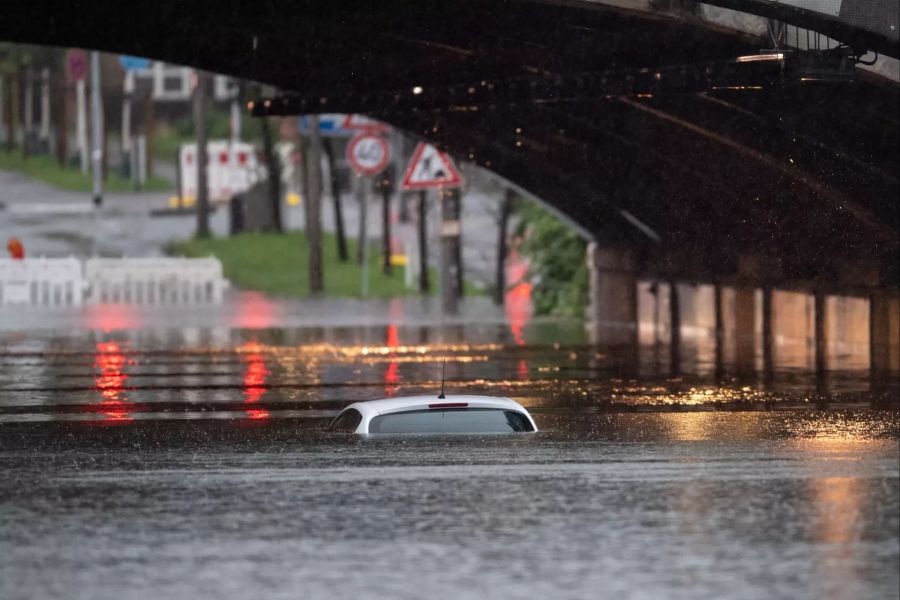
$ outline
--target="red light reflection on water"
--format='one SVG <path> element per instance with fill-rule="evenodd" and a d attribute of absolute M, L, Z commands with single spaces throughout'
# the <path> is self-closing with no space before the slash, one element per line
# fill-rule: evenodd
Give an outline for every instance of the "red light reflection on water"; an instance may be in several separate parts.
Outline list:
<path fill-rule="evenodd" d="M 398 386 L 400 380 L 399 371 L 399 363 L 395 360 L 391 360 L 388 364 L 385 372 L 384 379 L 385 387 L 384 385 L 385 395 L 389 397 L 393 396 Z M 397 325 L 391 323 L 387 329 L 387 338 L 386 345 L 390 348 L 397 348 L 399 345 L 399 339 Z M 390 354 L 391 357 L 396 357 L 396 353 L 392 351 Z"/>
<path fill-rule="evenodd" d="M 142 325 L 138 309 L 134 306 L 126 304 L 94 304 L 86 306 L 84 314 L 88 328 L 99 329 L 106 333 L 116 330 L 136 329 Z"/>
<path fill-rule="evenodd" d="M 392 358 L 387 365 L 384 377 L 384 392 L 387 397 L 392 397 L 396 392 L 400 380 L 399 367 L 399 363 L 395 360 L 397 351 L 393 350 L 400 346 L 397 322 L 403 317 L 403 304 L 401 300 L 395 298 L 390 301 L 389 308 L 389 312 L 391 323 L 387 329 L 386 347 L 392 349 L 388 356 Z"/>
<path fill-rule="evenodd" d="M 271 327 L 276 325 L 275 304 L 268 299 L 263 293 L 257 292 L 241 292 L 239 296 L 235 321 L 236 326 L 251 329 L 258 329 Z"/>
<path fill-rule="evenodd" d="M 242 359 L 245 363 L 245 369 L 243 381 L 244 403 L 251 405 L 258 402 L 267 391 L 266 382 L 270 372 L 266 366 L 260 345 L 255 342 L 249 342 L 239 347 L 242 354 Z M 245 410 L 249 419 L 265 419 L 270 417 L 270 412 L 264 409 L 247 407 Z"/>
<path fill-rule="evenodd" d="M 96 343 L 94 366 L 100 372 L 95 378 L 95 386 L 103 399 L 100 404 L 104 409 L 99 413 L 106 416 L 106 421 L 129 421 L 134 419 L 129 413 L 132 404 L 125 401 L 124 391 L 125 383 L 128 377 L 124 372 L 127 360 L 118 342 L 114 341 Z"/>
<path fill-rule="evenodd" d="M 520 258 L 516 250 L 512 248 L 507 260 L 507 281 L 518 282 L 507 291 L 505 297 L 505 313 L 516 345 L 525 347 L 524 328 L 532 316 L 532 284 L 526 279 L 528 268 L 527 262 Z M 517 371 L 518 376 L 523 379 L 528 377 L 528 367 L 526 361 L 523 359 L 518 362 Z"/>

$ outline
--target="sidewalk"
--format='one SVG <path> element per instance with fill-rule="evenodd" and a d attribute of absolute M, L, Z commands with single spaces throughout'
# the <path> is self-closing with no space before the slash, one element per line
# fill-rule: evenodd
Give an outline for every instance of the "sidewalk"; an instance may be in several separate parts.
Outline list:
<path fill-rule="evenodd" d="M 189 238 L 194 232 L 197 217 L 190 214 L 149 217 L 150 210 L 168 206 L 169 193 L 106 193 L 101 213 L 96 215 L 89 194 L 63 191 L 12 172 L 0 171 L 0 242 L 15 236 L 23 240 L 28 256 L 89 256 L 92 252 L 94 233 L 99 231 L 97 253 L 106 256 L 160 256 L 167 241 Z M 493 284 L 496 256 L 498 198 L 474 189 L 464 194 L 462 206 L 462 246 L 465 278 L 488 287 Z M 417 233 L 415 222 L 401 223 L 398 218 L 400 203 L 399 195 L 395 195 L 392 210 L 392 236 L 396 250 L 402 251 L 404 240 L 415 240 Z M 358 237 L 360 215 L 359 204 L 351 194 L 345 193 L 342 197 L 345 234 L 349 239 Z M 439 258 L 438 219 L 438 203 L 430 196 L 428 208 L 429 264 L 436 266 Z M 382 239 L 381 199 L 371 193 L 368 208 L 368 238 L 376 244 Z M 290 230 L 303 228 L 303 206 L 283 206 L 284 226 Z M 210 218 L 213 235 L 223 236 L 228 234 L 227 207 L 219 207 Z M 336 232 L 333 199 L 323 194 L 322 216 L 324 230 Z M 410 218 L 415 219 L 417 198 L 411 195 L 408 201 Z"/>
<path fill-rule="evenodd" d="M 97 253 L 104 256 L 160 256 L 165 243 L 172 239 L 181 239 L 193 235 L 196 219 L 191 214 L 150 219 L 149 214 L 150 209 L 166 206 L 170 193 L 105 193 L 102 211 L 96 213 L 90 196 L 82 193 L 62 191 L 12 172 L 0 170 L 0 243 L 14 236 L 24 241 L 27 256 L 89 256 L 92 252 L 93 240 L 97 231 Z M 219 210 L 212 215 L 212 226 L 215 235 L 223 235 L 228 232 L 225 211 Z"/>

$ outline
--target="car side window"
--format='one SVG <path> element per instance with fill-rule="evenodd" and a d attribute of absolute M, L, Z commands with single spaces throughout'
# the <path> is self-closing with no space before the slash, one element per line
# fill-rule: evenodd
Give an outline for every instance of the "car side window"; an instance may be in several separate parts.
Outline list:
<path fill-rule="evenodd" d="M 329 431 L 345 433 L 354 433 L 362 420 L 362 416 L 360 412 L 355 409 L 348 409 L 333 420 L 329 427 Z"/>

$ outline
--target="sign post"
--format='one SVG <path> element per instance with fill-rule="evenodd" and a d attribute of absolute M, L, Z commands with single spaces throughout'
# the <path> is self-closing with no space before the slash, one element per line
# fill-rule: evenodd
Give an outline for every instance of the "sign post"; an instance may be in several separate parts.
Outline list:
<path fill-rule="evenodd" d="M 95 220 L 94 233 L 92 240 L 92 255 L 96 255 L 98 250 L 97 246 L 98 228 L 97 218 L 102 205 L 102 174 L 103 156 L 102 133 L 103 129 L 102 116 L 102 95 L 99 51 L 91 51 L 91 104 L 92 130 L 91 134 L 92 148 L 91 152 L 92 176 L 92 189 Z"/>
<path fill-rule="evenodd" d="M 440 196 L 440 265 L 439 282 L 443 310 L 449 314 L 456 314 L 458 310 L 458 300 L 462 292 L 462 280 L 460 203 L 458 189 L 462 184 L 462 177 L 450 157 L 429 144 L 419 143 L 414 151 L 403 178 L 402 184 L 403 190 L 419 190 L 419 237 L 420 291 L 424 293 L 428 290 L 426 232 L 426 190 L 438 188 Z"/>
<path fill-rule="evenodd" d="M 361 252 L 362 271 L 361 294 L 365 298 L 368 294 L 369 280 L 368 237 L 368 190 L 364 179 L 381 173 L 387 166 L 390 161 L 390 148 L 387 142 L 381 136 L 365 132 L 356 136 L 348 143 L 346 156 L 349 163 L 358 176 L 357 181 L 357 197 L 360 204 L 360 230 L 359 241 Z M 390 235 L 387 229 L 385 235 Z"/>
<path fill-rule="evenodd" d="M 132 106 L 135 87 L 135 70 L 142 69 L 149 69 L 150 61 L 144 58 L 122 55 L 119 59 L 120 64 L 125 71 L 125 76 L 123 86 L 122 129 L 123 169 L 127 170 L 132 180 L 139 183 L 138 172 L 139 168 L 134 168 L 133 163 L 134 150 L 131 136 L 132 124 Z"/>

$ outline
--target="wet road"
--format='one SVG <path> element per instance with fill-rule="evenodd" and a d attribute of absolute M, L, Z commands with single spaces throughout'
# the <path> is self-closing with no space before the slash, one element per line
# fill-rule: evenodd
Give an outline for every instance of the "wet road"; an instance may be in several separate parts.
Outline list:
<path fill-rule="evenodd" d="M 773 377 L 719 375 L 687 350 L 682 373 L 667 373 L 652 350 L 635 357 L 589 347 L 578 324 L 454 324 L 439 327 L 406 325 L 261 329 L 154 329 L 0 334 L 0 598 L 596 598 L 896 598 L 900 584 L 900 413 L 896 380 L 870 381 L 866 372 L 835 373 L 824 382 L 801 371 L 781 371 Z M 321 431 L 330 417 L 351 400 L 435 390 L 443 358 L 447 359 L 448 390 L 509 395 L 528 405 L 542 431 L 536 435 L 363 439 Z"/>

